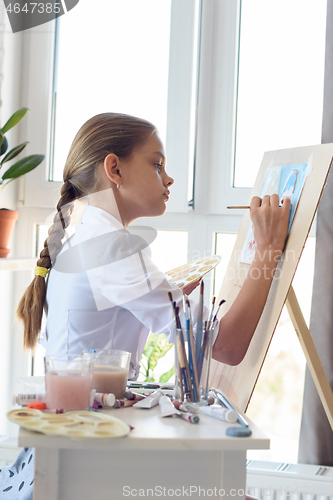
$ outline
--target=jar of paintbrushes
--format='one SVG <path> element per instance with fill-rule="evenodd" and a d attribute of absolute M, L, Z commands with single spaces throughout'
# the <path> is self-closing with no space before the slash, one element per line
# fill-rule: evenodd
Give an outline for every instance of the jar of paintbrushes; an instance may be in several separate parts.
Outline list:
<path fill-rule="evenodd" d="M 175 325 L 175 399 L 193 405 L 198 406 L 207 404 L 209 389 L 209 381 L 213 342 L 216 336 L 218 325 L 217 316 L 219 308 L 224 301 L 221 301 L 215 313 L 214 314 L 215 298 L 214 296 L 210 313 L 207 320 L 203 321 L 203 312 L 204 308 L 203 297 L 204 285 L 202 280 L 200 288 L 200 298 L 198 308 L 197 318 L 195 323 L 196 327 L 193 329 L 193 321 L 189 299 L 184 294 L 183 301 L 183 308 L 182 312 L 173 300 L 171 292 L 168 293 L 173 309 Z"/>

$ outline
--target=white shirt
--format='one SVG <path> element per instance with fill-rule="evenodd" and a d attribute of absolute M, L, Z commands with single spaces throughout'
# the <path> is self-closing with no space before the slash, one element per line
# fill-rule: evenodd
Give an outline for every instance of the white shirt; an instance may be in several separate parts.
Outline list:
<path fill-rule="evenodd" d="M 80 354 L 84 349 L 120 349 L 131 353 L 129 379 L 138 378 L 140 367 L 139 363 L 150 330 L 156 334 L 165 333 L 169 342 L 173 343 L 175 322 L 168 292 L 172 291 L 173 299 L 182 310 L 183 293 L 179 288 L 168 281 L 166 277 L 151 261 L 149 247 L 143 248 L 142 239 L 130 235 L 120 222 L 107 212 L 94 206 L 87 206 L 83 214 L 81 224 L 76 227 L 75 234 L 65 243 L 50 272 L 47 284 L 47 320 L 45 332 L 41 342 L 46 348 L 46 355 Z M 197 317 L 198 304 L 191 300 L 191 310 L 193 319 Z M 208 311 L 205 307 L 204 318 L 208 317 Z"/>

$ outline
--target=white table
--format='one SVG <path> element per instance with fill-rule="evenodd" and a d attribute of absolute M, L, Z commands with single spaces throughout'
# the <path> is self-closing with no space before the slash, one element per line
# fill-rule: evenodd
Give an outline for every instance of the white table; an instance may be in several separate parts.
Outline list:
<path fill-rule="evenodd" d="M 188 497 L 197 499 L 209 496 L 215 499 L 229 496 L 236 500 L 244 498 L 246 475 L 246 449 L 269 449 L 269 440 L 253 423 L 249 424 L 253 434 L 247 438 L 233 438 L 226 436 L 225 431 L 229 424 L 211 418 L 205 415 L 200 415 L 200 423 L 192 424 L 177 418 L 160 418 L 159 406 L 149 410 L 130 408 L 111 409 L 107 412 L 121 419 L 134 427 L 127 437 L 106 440 L 100 439 L 73 440 L 66 438 L 46 436 L 21 429 L 19 436 L 19 445 L 25 447 L 35 447 L 35 479 L 34 500 L 84 500 L 107 499 L 118 500 L 133 496 L 148 498 Z"/>

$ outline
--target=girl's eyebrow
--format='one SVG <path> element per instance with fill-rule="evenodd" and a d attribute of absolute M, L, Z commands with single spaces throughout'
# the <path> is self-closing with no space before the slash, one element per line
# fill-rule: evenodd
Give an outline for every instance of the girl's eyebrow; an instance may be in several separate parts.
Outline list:
<path fill-rule="evenodd" d="M 152 154 L 156 154 L 160 156 L 165 160 L 166 159 L 164 155 L 161 151 L 157 151 Z"/>

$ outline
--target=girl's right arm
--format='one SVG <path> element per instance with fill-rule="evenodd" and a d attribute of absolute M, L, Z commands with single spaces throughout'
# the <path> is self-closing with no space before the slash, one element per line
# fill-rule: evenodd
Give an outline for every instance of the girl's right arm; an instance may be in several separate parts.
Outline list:
<path fill-rule="evenodd" d="M 288 231 L 290 201 L 287 197 L 280 208 L 279 199 L 278 195 L 266 196 L 262 200 L 256 197 L 251 200 L 250 213 L 253 224 L 253 229 L 257 247 L 254 258 L 242 287 L 233 304 L 220 321 L 218 335 L 213 347 L 213 358 L 219 361 L 231 365 L 236 365 L 240 363 L 245 355 L 264 308 L 277 265 L 285 244 Z"/>

